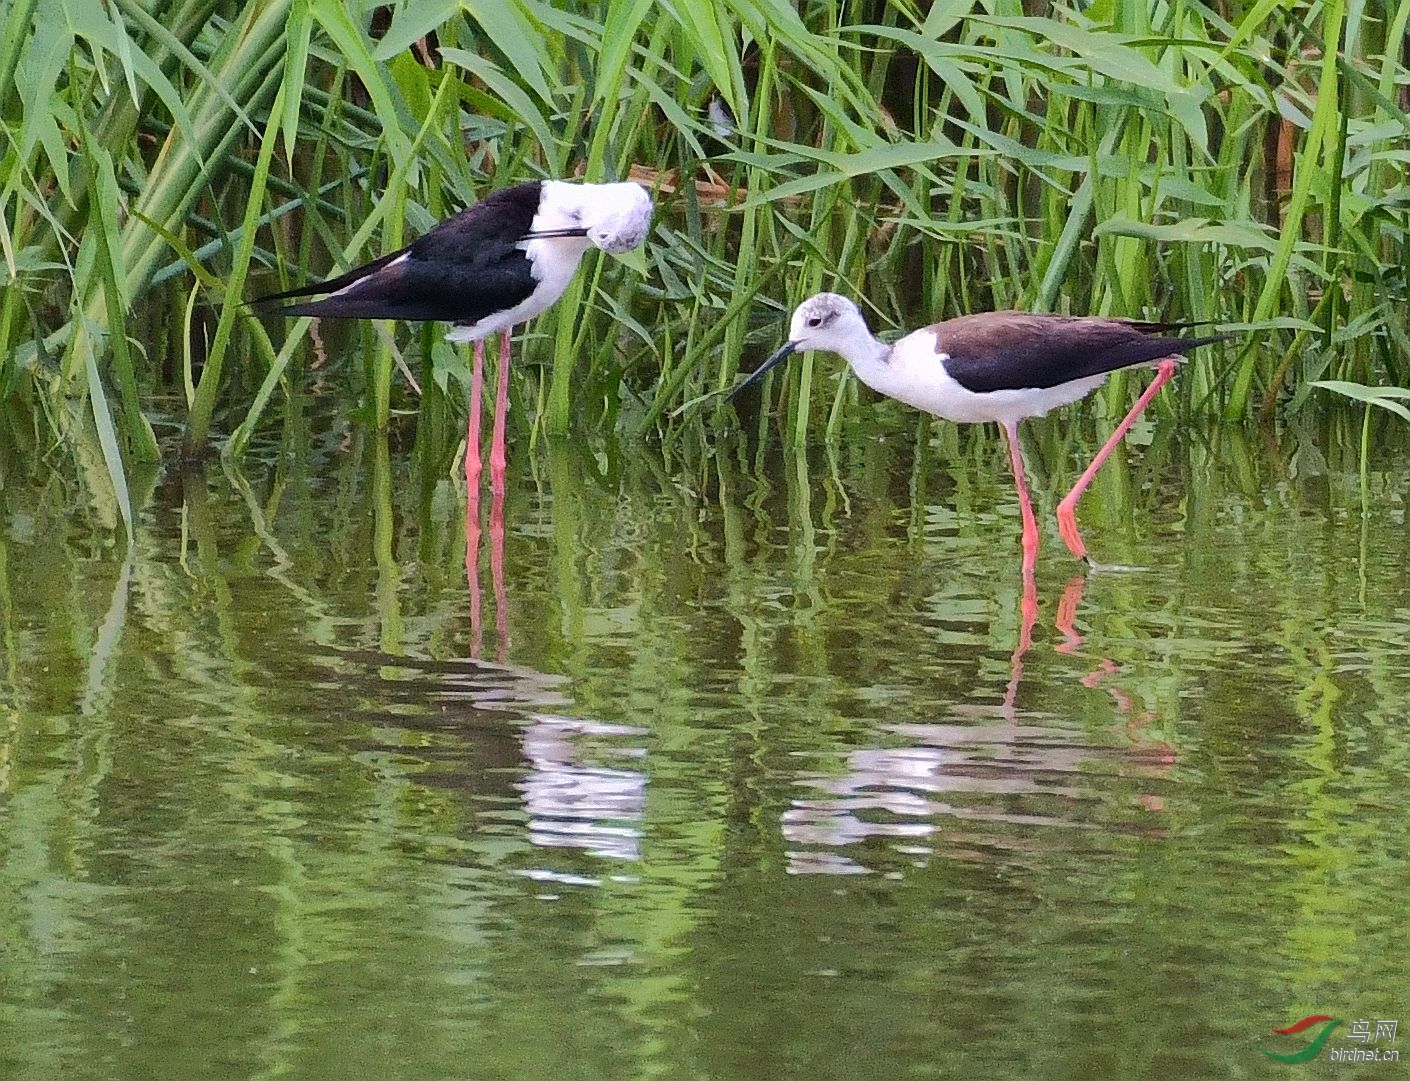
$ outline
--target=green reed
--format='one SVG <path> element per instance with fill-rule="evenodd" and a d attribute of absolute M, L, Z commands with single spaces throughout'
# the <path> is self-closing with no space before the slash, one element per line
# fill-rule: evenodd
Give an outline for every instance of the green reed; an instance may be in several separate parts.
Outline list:
<path fill-rule="evenodd" d="M 338 0 L 18 1 L 7 6 L 0 52 L 0 253 L 7 286 L 0 300 L 1 386 L 12 440 L 31 416 L 65 447 L 98 446 L 117 505 L 129 516 L 125 472 L 160 453 L 150 420 L 174 394 L 183 455 L 245 450 L 267 411 L 307 374 L 309 320 L 267 326 L 249 317 L 244 300 L 308 273 L 332 272 L 399 246 L 490 188 L 530 176 L 639 177 L 657 189 L 660 221 L 646 250 L 627 260 L 589 259 L 569 295 L 533 329 L 514 387 L 536 432 L 603 431 L 694 446 L 700 426 L 724 424 L 717 395 L 779 338 L 787 310 L 820 287 L 858 294 L 882 333 L 961 311 L 1006 306 L 1219 321 L 1260 330 L 1240 346 L 1193 361 L 1181 382 L 1188 410 L 1233 418 L 1324 401 L 1309 390 L 1410 384 L 1406 320 L 1410 80 L 1404 54 L 1410 0 L 1378 7 L 1333 1 L 1285 5 L 1108 0 L 1033 17 L 1019 0 L 942 4 L 605 0 L 595 5 L 411 3 L 357 6 Z M 344 338 L 338 371 L 365 389 L 369 422 L 386 428 L 396 411 L 459 409 L 466 359 L 430 334 L 373 324 Z M 771 417 L 756 428 L 800 447 L 811 428 L 840 439 L 855 386 L 805 357 L 770 384 Z M 715 95 L 734 117 L 729 131 L 712 126 L 707 107 Z M 1112 408 L 1128 393 L 1119 377 L 1105 393 Z"/>

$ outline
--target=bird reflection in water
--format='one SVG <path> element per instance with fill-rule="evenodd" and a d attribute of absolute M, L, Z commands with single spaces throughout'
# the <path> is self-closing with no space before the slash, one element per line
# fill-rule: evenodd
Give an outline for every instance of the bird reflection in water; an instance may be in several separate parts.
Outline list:
<path fill-rule="evenodd" d="M 566 679 L 521 666 L 488 661 L 391 659 L 380 653 L 338 653 L 371 681 L 360 697 L 374 706 L 358 730 L 376 741 L 360 749 L 387 756 L 388 765 L 419 785 L 454 793 L 464 813 L 464 842 L 477 859 L 536 881 L 588 886 L 634 874 L 633 862 L 640 859 L 647 783 L 645 729 L 573 715 Z M 339 686 L 356 686 L 344 675 Z"/>
<path fill-rule="evenodd" d="M 483 650 L 483 603 L 479 564 L 483 532 L 480 520 L 479 485 L 469 485 L 467 489 L 466 516 L 466 547 L 465 564 L 469 597 L 470 631 L 471 638 L 469 655 L 473 659 L 481 658 Z M 496 634 L 495 659 L 501 662 L 506 661 L 509 641 L 507 595 L 505 583 L 504 551 L 505 545 L 504 494 L 503 488 L 494 488 L 488 522 L 491 582 L 494 597 Z"/>
<path fill-rule="evenodd" d="M 997 706 L 958 708 L 956 723 L 882 724 L 879 729 L 904 745 L 863 747 L 846 753 L 842 773 L 817 771 L 800 775 L 797 782 L 814 790 L 814 797 L 795 799 L 781 821 L 792 873 L 865 874 L 877 870 L 870 841 L 889 838 L 889 854 L 883 861 L 895 872 L 897 859 L 922 866 L 942 851 L 945 858 L 993 861 L 997 854 L 1051 847 L 1044 830 L 1107 828 L 1090 813 L 1094 802 L 1127 801 L 1121 782 L 1132 777 L 1144 783 L 1134 802 L 1145 812 L 1161 812 L 1165 804 L 1144 782 L 1160 779 L 1177 760 L 1171 745 L 1142 735 L 1152 718 L 1118 682 L 1120 667 L 1108 657 L 1098 657 L 1080 685 L 1107 690 L 1130 743 L 1116 747 L 1090 743 L 1083 729 L 1044 723 L 1046 716 L 1018 709 L 1017 700 L 1040 611 L 1032 560 L 1024 554 L 1017 637 L 1003 698 Z M 1075 627 L 1087 578 L 1079 575 L 1068 582 L 1055 612 L 1056 652 L 1081 657 L 1085 639 Z M 1120 829 L 1159 834 L 1159 823 L 1123 818 Z"/>
<path fill-rule="evenodd" d="M 641 824 L 645 808 L 646 776 L 640 770 L 599 764 L 586 756 L 589 746 L 631 760 L 644 757 L 646 748 L 619 741 L 644 734 L 642 729 L 559 715 L 540 715 L 533 718 L 523 733 L 523 750 L 529 769 L 520 786 L 529 818 L 529 838 L 538 847 L 580 849 L 601 858 L 631 862 L 641 858 Z M 534 871 L 531 878 L 553 877 L 552 872 Z"/>

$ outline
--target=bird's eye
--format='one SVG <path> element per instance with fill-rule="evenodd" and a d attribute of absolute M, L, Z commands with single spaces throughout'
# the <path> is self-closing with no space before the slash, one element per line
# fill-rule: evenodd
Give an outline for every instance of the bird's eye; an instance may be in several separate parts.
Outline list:
<path fill-rule="evenodd" d="M 806 325 L 810 328 L 816 328 L 821 326 L 823 321 L 821 316 L 814 315 L 809 317 L 806 321 Z"/>

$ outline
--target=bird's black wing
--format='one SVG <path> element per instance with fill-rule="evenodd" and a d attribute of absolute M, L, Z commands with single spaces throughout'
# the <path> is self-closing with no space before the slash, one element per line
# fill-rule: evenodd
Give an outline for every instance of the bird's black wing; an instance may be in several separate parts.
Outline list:
<path fill-rule="evenodd" d="M 1162 336 L 1160 332 L 1177 328 L 1174 324 L 1135 322 L 1113 319 L 1012 312 L 1001 312 L 959 317 L 934 326 L 939 352 L 949 355 L 944 369 L 966 389 L 978 393 L 1010 389 L 1045 389 L 1075 380 L 1186 353 L 1200 346 L 1229 337 L 1225 334 L 1188 338 Z"/>
<path fill-rule="evenodd" d="M 473 323 L 494 312 L 509 309 L 526 299 L 536 287 L 529 259 L 519 244 L 529 232 L 538 207 L 540 183 L 530 182 L 494 192 L 484 200 L 441 223 L 406 248 L 388 254 L 330 280 L 263 297 L 253 302 L 274 314 L 339 318 L 384 318 Z M 268 308 L 281 301 L 324 293 L 331 294 L 322 299 Z"/>

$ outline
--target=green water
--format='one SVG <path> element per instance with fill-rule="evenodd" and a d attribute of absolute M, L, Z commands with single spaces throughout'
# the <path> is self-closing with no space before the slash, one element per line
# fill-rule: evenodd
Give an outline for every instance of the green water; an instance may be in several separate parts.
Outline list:
<path fill-rule="evenodd" d="M 869 411 L 840 452 L 754 459 L 730 437 L 709 448 L 514 446 L 500 575 L 492 533 L 481 537 L 477 620 L 465 581 L 464 489 L 339 416 L 340 402 L 308 399 L 248 464 L 139 478 L 137 542 L 130 555 L 97 486 L 11 460 L 1 495 L 0 1076 L 17 1081 L 99 1078 L 535 1078 L 1264 1077 L 1338 1075 L 1325 1056 L 1303 1067 L 1268 1061 L 1309 1041 L 1269 1031 L 1316 1012 L 1347 1020 L 1326 1045 L 1342 1048 L 1352 1019 L 1410 1021 L 1406 955 L 1410 680 L 1410 437 L 1377 421 L 1365 487 L 1357 471 L 1358 414 L 1303 432 L 1141 430 L 1082 504 L 1087 542 L 1099 558 L 1148 569 L 1085 576 L 1056 542 L 1051 506 L 1081 458 L 1058 425 L 1035 426 L 1027 446 L 1046 528 L 1031 629 L 1023 626 L 1017 507 L 997 438 L 937 425 L 918 454 L 903 412 Z M 1078 442 L 1095 440 L 1104 423 L 1087 414 Z"/>

